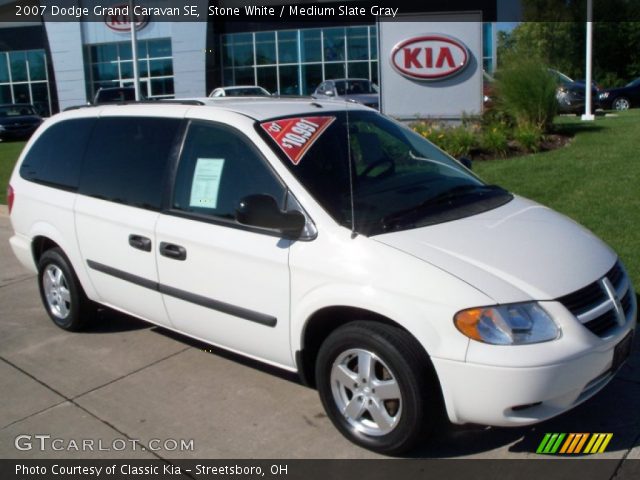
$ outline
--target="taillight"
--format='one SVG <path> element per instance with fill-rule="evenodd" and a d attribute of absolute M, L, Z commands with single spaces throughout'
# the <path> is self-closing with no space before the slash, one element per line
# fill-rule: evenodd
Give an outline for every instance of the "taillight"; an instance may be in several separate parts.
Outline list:
<path fill-rule="evenodd" d="M 12 207 L 14 202 L 15 194 L 14 190 L 11 185 L 8 185 L 7 192 L 8 207 L 9 213 L 11 213 Z"/>

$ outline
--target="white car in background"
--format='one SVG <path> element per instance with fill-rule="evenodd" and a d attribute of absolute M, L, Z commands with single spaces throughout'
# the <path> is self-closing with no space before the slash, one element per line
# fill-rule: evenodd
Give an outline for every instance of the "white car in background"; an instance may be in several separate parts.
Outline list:
<path fill-rule="evenodd" d="M 58 114 L 46 121 L 26 145 L 10 180 L 8 200 L 14 234 L 9 241 L 18 260 L 36 274 L 44 307 L 55 325 L 75 331 L 89 324 L 95 304 L 107 306 L 203 341 L 299 374 L 304 381 L 317 387 L 326 412 L 339 431 L 358 445 L 391 455 L 408 450 L 427 434 L 442 414 L 455 423 L 520 426 L 539 422 L 567 411 L 602 390 L 630 354 L 637 313 L 636 297 L 624 266 L 613 251 L 586 229 L 548 208 L 482 181 L 464 166 L 406 127 L 362 105 L 328 100 L 253 98 L 89 107 Z"/>
<path fill-rule="evenodd" d="M 244 97 L 248 96 L 257 97 L 270 96 L 271 94 L 265 89 L 259 86 L 251 85 L 247 85 L 243 86 L 236 86 L 220 87 L 215 89 L 210 93 L 209 97 L 213 98 L 224 97 Z"/>

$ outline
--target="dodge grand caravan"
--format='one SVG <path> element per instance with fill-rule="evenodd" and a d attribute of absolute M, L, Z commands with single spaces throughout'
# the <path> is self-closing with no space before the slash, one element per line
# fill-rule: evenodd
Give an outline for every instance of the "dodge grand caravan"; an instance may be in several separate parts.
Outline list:
<path fill-rule="evenodd" d="M 560 414 L 588 399 L 609 382 L 630 353 L 637 312 L 636 298 L 625 268 L 614 252 L 587 230 L 552 210 L 485 182 L 411 130 L 363 106 L 335 101 L 263 99 L 206 100 L 169 104 L 90 107 L 69 111 L 47 120 L 26 146 L 10 179 L 9 204 L 14 234 L 9 241 L 18 259 L 37 274 L 42 301 L 51 320 L 66 331 L 86 327 L 96 305 L 111 307 L 163 327 L 300 374 L 303 381 L 318 388 L 323 407 L 340 432 L 359 445 L 384 453 L 400 453 L 415 444 L 444 412 L 451 422 L 503 426 L 532 424 Z"/>

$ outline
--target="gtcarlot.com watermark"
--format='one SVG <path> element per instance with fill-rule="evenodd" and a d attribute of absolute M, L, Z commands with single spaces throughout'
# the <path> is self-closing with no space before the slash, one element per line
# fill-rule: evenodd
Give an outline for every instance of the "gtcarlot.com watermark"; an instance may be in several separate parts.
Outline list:
<path fill-rule="evenodd" d="M 194 451 L 194 439 L 163 439 L 153 438 L 145 442 L 139 439 L 127 438 L 117 438 L 110 440 L 84 438 L 80 439 L 72 439 L 58 438 L 48 434 L 22 434 L 15 437 L 14 442 L 15 448 L 20 451 L 36 451 L 43 452 L 47 451 L 76 452 L 102 451 L 106 452 L 139 451 L 172 452 Z"/>

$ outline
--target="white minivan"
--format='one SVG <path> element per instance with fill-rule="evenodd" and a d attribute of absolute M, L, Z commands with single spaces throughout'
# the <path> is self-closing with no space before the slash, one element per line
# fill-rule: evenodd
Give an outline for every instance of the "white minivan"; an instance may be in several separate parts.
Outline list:
<path fill-rule="evenodd" d="M 48 119 L 27 144 L 11 177 L 8 196 L 14 234 L 9 241 L 18 259 L 37 274 L 43 304 L 52 320 L 62 329 L 77 330 L 87 325 L 98 303 L 209 343 L 299 374 L 304 382 L 317 387 L 327 413 L 340 432 L 359 445 L 392 455 L 412 448 L 443 414 L 452 422 L 507 426 L 528 425 L 558 415 L 590 398 L 610 381 L 630 353 L 637 314 L 636 297 L 626 271 L 614 252 L 586 229 L 548 208 L 483 182 L 464 166 L 403 125 L 361 105 L 328 100 L 255 98 L 89 107 L 68 111 Z"/>

